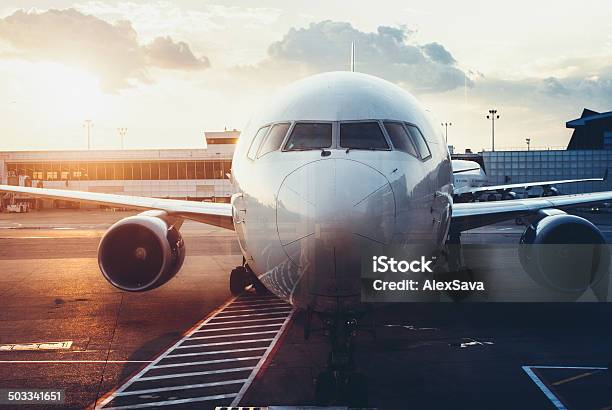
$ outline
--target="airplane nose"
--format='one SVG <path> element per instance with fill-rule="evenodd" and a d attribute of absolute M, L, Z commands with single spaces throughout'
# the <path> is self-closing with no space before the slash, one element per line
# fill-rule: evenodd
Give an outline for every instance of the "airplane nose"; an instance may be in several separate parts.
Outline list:
<path fill-rule="evenodd" d="M 381 247 L 390 242 L 394 230 L 395 216 L 395 204 L 392 189 L 386 177 L 375 169 L 361 162 L 343 159 L 326 159 L 308 163 L 288 175 L 280 187 L 277 198 L 277 227 L 280 241 L 288 257 L 306 273 L 308 284 L 301 283 L 302 287 L 307 286 L 310 293 L 325 296 L 354 296 L 360 294 L 361 253 L 364 247 Z"/>

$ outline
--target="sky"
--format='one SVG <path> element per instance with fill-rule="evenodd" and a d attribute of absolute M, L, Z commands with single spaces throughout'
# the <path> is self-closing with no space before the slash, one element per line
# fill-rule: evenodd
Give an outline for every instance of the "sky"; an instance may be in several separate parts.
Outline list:
<path fill-rule="evenodd" d="M 319 72 L 349 69 L 350 42 L 356 43 L 356 70 L 384 78 L 414 94 L 441 122 L 451 122 L 448 142 L 459 150 L 491 148 L 491 123 L 486 118 L 488 109 L 497 108 L 496 148 L 525 147 L 525 138 L 531 138 L 531 147 L 565 147 L 571 134 L 564 122 L 579 117 L 583 107 L 602 112 L 612 110 L 612 32 L 609 28 L 612 2 L 601 0 L 574 2 L 520 0 L 493 3 L 479 0 L 419 2 L 396 0 L 360 1 L 281 0 L 203 1 L 126 1 L 4 0 L 0 7 L 0 150 L 55 149 L 83 149 L 87 147 L 85 120 L 92 120 L 91 136 L 93 149 L 120 148 L 119 127 L 127 128 L 125 148 L 202 148 L 204 130 L 242 129 L 253 112 L 275 92 L 291 82 Z"/>

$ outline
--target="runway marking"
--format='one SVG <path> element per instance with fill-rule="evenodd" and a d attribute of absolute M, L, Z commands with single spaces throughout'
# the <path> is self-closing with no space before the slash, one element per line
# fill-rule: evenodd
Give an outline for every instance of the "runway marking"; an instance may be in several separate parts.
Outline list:
<path fill-rule="evenodd" d="M 221 322 L 209 323 L 211 325 L 233 324 L 238 323 L 244 323 L 244 321 L 225 321 Z M 249 320 L 249 322 L 253 322 L 266 321 L 274 320 L 276 321 L 284 319 L 282 318 L 266 318 L 262 319 L 257 319 Z"/>
<path fill-rule="evenodd" d="M 190 348 L 201 347 L 214 346 L 218 346 L 238 344 L 244 344 L 260 342 L 265 342 L 272 341 L 274 338 L 265 338 L 263 339 L 253 339 L 238 341 L 219 342 L 203 344 L 185 345 L 179 346 L 175 348 L 177 349 Z"/>
<path fill-rule="evenodd" d="M 245 352 L 249 351 L 264 350 L 267 348 L 265 347 L 258 347 L 254 348 L 234 349 L 217 351 L 205 352 L 200 352 L 180 354 L 170 355 L 166 356 L 166 358 L 189 357 L 207 355 L 223 354 L 230 353 Z"/>
<path fill-rule="evenodd" d="M 466 348 L 472 346 L 477 346 L 494 345 L 494 342 L 486 341 L 481 341 L 471 338 L 462 338 L 467 342 L 451 343 L 448 345 L 452 347 Z"/>
<path fill-rule="evenodd" d="M 248 317 L 255 316 L 276 315 L 281 315 L 287 313 L 288 313 L 292 310 L 287 310 L 280 312 L 264 313 L 250 314 L 234 315 L 222 316 L 217 319 L 233 318 Z"/>
<path fill-rule="evenodd" d="M 195 340 L 208 339 L 224 337 L 246 336 L 257 335 L 264 334 L 277 333 L 277 330 L 272 330 L 270 331 L 253 332 L 245 333 L 240 333 L 221 335 L 201 336 L 195 337 L 193 337 L 189 340 Z"/>
<path fill-rule="evenodd" d="M 532 369 L 558 369 L 581 370 L 607 370 L 607 367 L 597 367 L 567 366 L 522 366 L 522 368 L 525 372 L 558 410 L 567 410 L 566 406 L 540 378 Z"/>
<path fill-rule="evenodd" d="M 134 363 L 151 363 L 150 359 L 149 361 L 132 360 L 88 360 L 0 360 L 0 363 L 5 363 L 16 364 L 20 363 L 29 364 L 35 364 L 39 363 L 46 364 L 60 364 L 64 363 L 69 364 L 84 364 L 113 363 L 117 364 Z"/>
<path fill-rule="evenodd" d="M 261 358 L 261 356 L 248 356 L 244 357 L 226 359 L 222 359 L 203 361 L 193 362 L 179 363 L 163 365 L 155 365 L 154 369 L 175 367 L 192 366 L 210 364 L 226 363 L 229 362 L 238 361 L 257 360 Z"/>
<path fill-rule="evenodd" d="M 21 351 L 44 350 L 64 350 L 69 349 L 72 345 L 73 341 L 64 341 L 60 342 L 38 342 L 28 343 L 6 344 L 0 345 L 0 351 Z"/>
<path fill-rule="evenodd" d="M 240 326 L 223 328 L 213 329 L 206 329 L 197 331 L 196 333 L 209 332 L 224 331 L 231 330 L 248 329 L 252 328 L 269 327 L 277 327 L 282 325 L 282 323 L 275 323 L 271 324 L 266 324 L 251 326 Z"/>
<path fill-rule="evenodd" d="M 225 394 L 221 395 L 207 396 L 194 398 L 162 401 L 144 403 L 142 404 L 132 405 L 112 407 L 105 407 L 105 409 L 110 410 L 118 410 L 131 409 L 146 408 L 154 406 L 162 406 L 169 405 L 182 404 L 205 401 L 218 400 L 228 398 L 232 398 L 236 396 L 236 394 Z"/>
<path fill-rule="evenodd" d="M 135 409 L 156 406 L 175 406 L 188 403 L 207 402 L 220 406 L 235 405 L 241 400 L 273 350 L 294 314 L 294 310 L 290 305 L 272 296 L 243 295 L 229 300 L 190 330 L 179 340 L 116 389 L 108 393 L 93 407 L 97 409 Z M 246 340 L 227 341 L 242 335 Z M 186 349 L 202 350 L 186 353 L 181 353 Z"/>
<path fill-rule="evenodd" d="M 146 377 L 140 377 L 139 381 L 159 380 L 177 378 L 205 375 L 211 375 L 225 373 L 240 372 L 244 371 L 253 370 L 254 366 L 250 367 L 244 367 L 225 369 L 210 371 L 183 373 Z"/>
<path fill-rule="evenodd" d="M 236 380 L 232 380 L 217 382 L 196 384 L 179 386 L 164 387 L 153 389 L 149 389 L 117 393 L 117 396 L 137 395 L 169 391 L 173 391 L 187 389 L 193 389 L 207 387 L 227 385 L 241 383 L 245 383 L 248 379 L 240 379 Z"/>

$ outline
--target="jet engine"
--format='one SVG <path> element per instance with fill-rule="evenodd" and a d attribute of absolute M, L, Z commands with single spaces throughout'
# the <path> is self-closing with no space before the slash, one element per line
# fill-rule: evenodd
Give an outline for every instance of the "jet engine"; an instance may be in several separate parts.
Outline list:
<path fill-rule="evenodd" d="M 98 262 L 100 269 L 104 276 L 111 284 L 120 289 L 134 292 L 150 290 L 158 287 L 169 281 L 180 269 L 183 263 L 185 255 L 184 241 L 179 231 L 180 224 L 176 224 L 165 212 L 155 211 L 148 211 L 137 215 L 125 218 L 117 222 L 106 232 L 101 241 L 98 250 Z"/>
<path fill-rule="evenodd" d="M 586 219 L 557 210 L 541 211 L 537 220 L 528 225 L 520 240 L 519 251 L 520 262 L 526 272 L 538 283 L 546 288 L 566 293 L 581 293 L 600 280 L 603 276 L 608 274 L 609 262 L 609 253 L 604 236 L 596 226 Z"/>

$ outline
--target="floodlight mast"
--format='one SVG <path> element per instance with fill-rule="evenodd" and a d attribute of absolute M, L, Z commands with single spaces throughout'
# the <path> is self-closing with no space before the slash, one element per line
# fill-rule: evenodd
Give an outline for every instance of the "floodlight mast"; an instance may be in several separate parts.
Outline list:
<path fill-rule="evenodd" d="M 487 119 L 491 119 L 492 123 L 492 151 L 495 151 L 495 120 L 500 118 L 500 117 L 497 113 L 497 109 L 491 109 L 487 112 L 490 114 L 486 116 Z"/>

